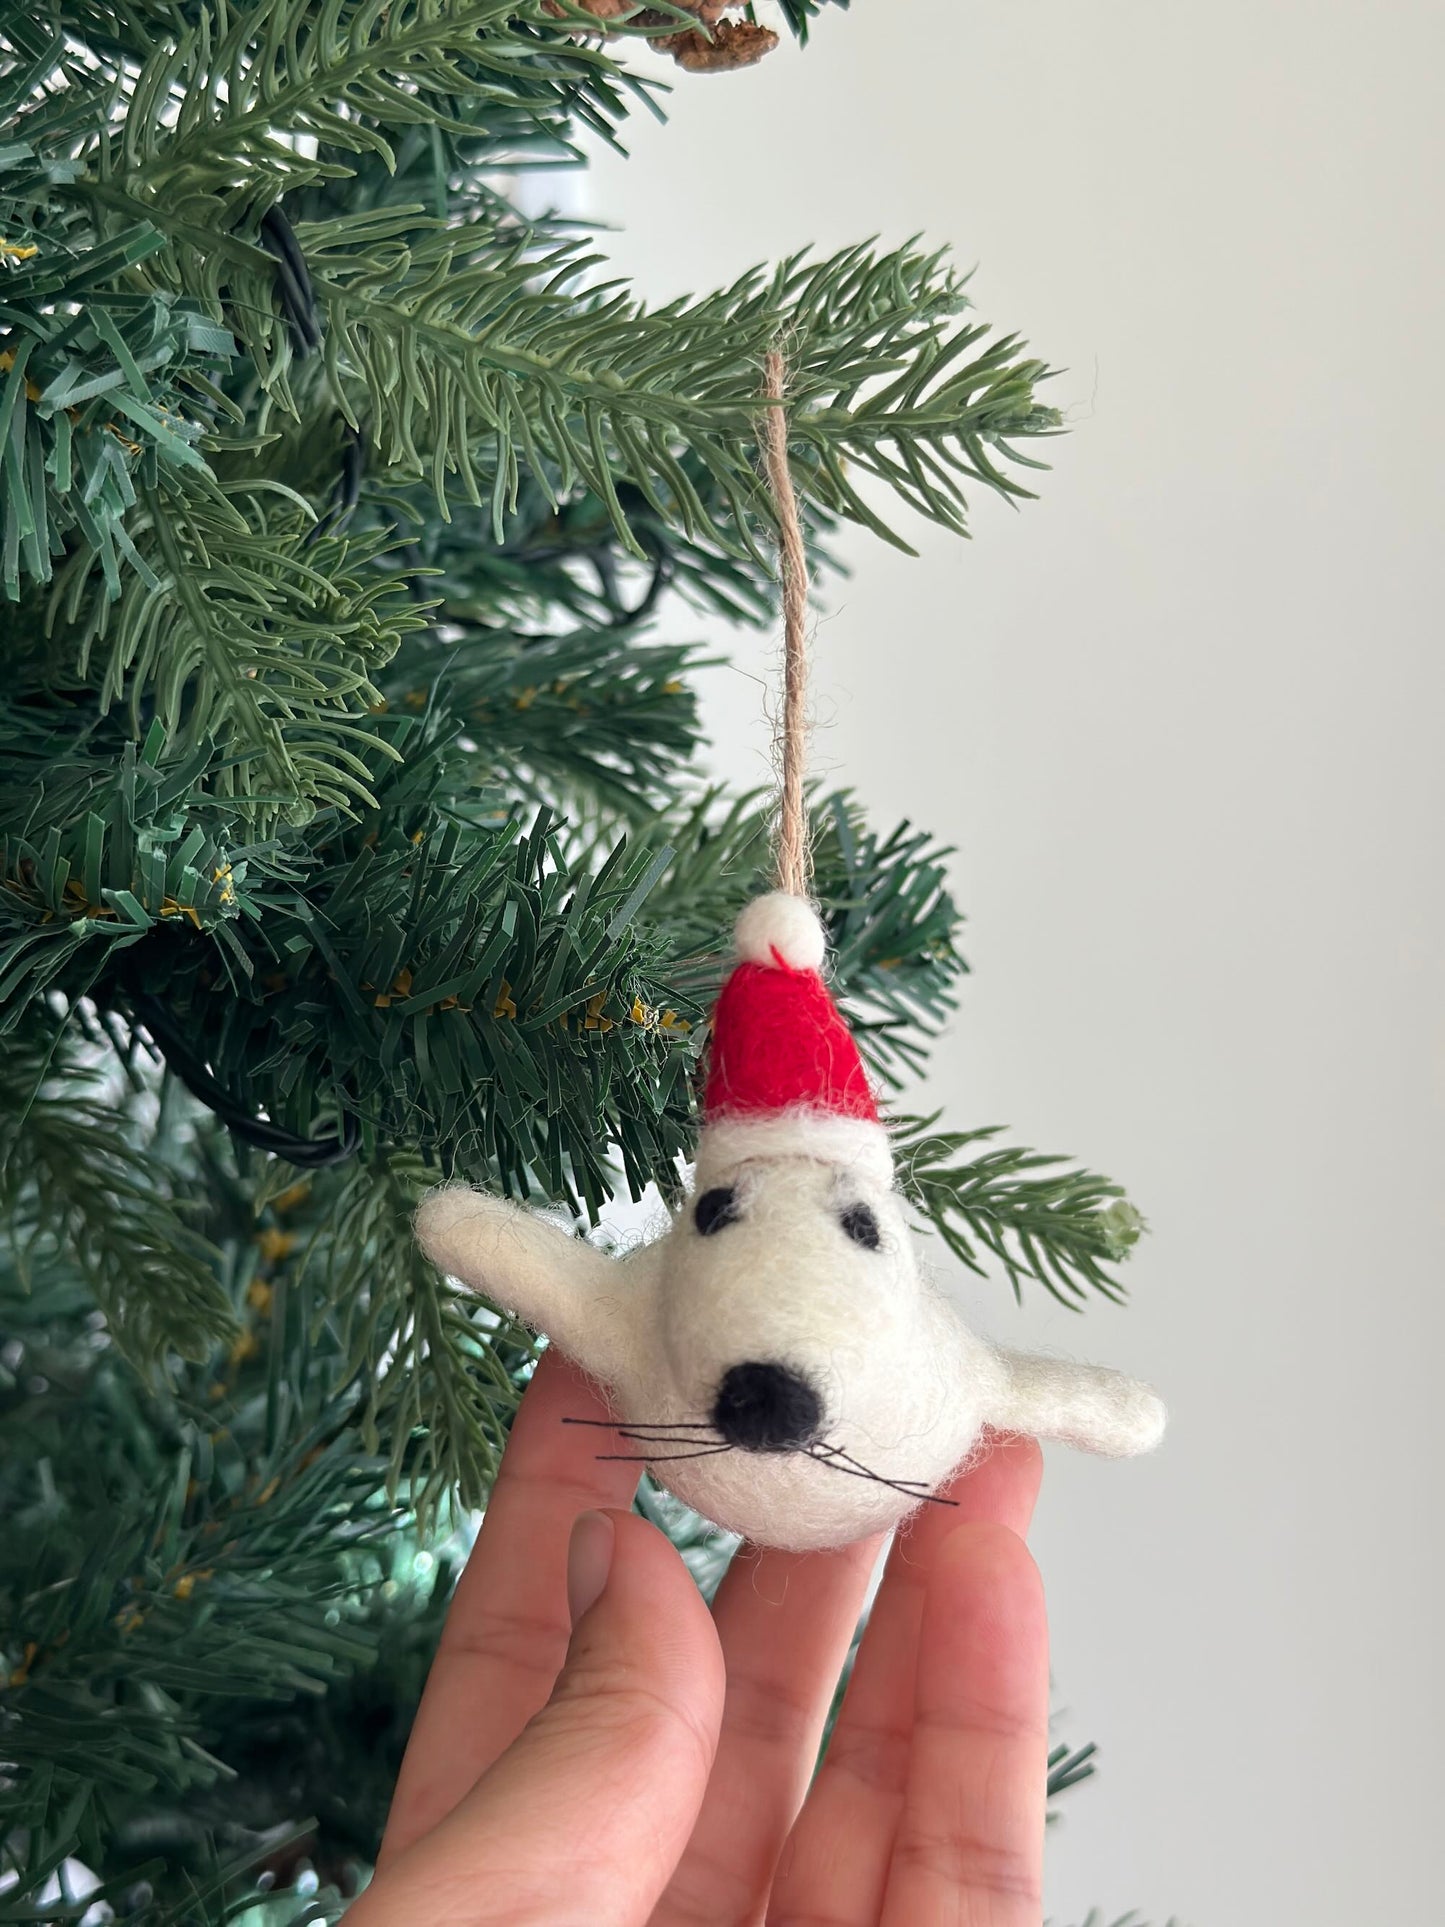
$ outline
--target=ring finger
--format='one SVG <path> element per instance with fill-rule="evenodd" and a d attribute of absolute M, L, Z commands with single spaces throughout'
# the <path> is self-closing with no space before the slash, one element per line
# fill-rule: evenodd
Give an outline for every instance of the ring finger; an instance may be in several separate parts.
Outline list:
<path fill-rule="evenodd" d="M 797 1918 L 874 1924 L 881 1915 L 897 1824 L 902 1811 L 911 1748 L 917 1653 L 928 1582 L 942 1544 L 961 1522 L 994 1520 L 1023 1537 L 1030 1522 L 1042 1474 L 1042 1456 L 1036 1440 L 1011 1436 L 997 1439 L 987 1455 L 946 1489 L 951 1506 L 929 1505 L 896 1539 L 825 1761 L 781 1858 L 768 1918 L 780 1927 Z"/>

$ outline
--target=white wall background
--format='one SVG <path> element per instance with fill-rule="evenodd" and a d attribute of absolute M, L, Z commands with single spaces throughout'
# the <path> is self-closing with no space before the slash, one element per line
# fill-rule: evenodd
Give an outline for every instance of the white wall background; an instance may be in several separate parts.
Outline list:
<path fill-rule="evenodd" d="M 974 264 L 977 306 L 1067 371 L 1052 390 L 1073 425 L 1037 503 L 1018 515 L 980 499 L 972 545 L 920 530 L 918 563 L 859 537 L 818 636 L 819 759 L 886 823 L 905 813 L 953 842 L 973 975 L 928 1091 L 956 1123 L 1008 1122 L 1027 1143 L 1070 1151 L 1127 1182 L 1154 1232 L 1128 1270 L 1133 1306 L 1074 1317 L 1039 1297 L 1020 1316 L 1000 1288 L 964 1287 L 992 1329 L 1147 1373 L 1170 1397 L 1174 1430 L 1159 1458 L 1133 1467 L 1053 1457 L 1035 1540 L 1053 1603 L 1056 1682 L 1069 1736 L 1101 1743 L 1101 1777 L 1073 1795 L 1050 1851 L 1050 1912 L 1073 1922 L 1093 1903 L 1204 1927 L 1355 1927 L 1444 1919 L 1432 1739 L 1440 1726 L 1437 1382 L 1444 1334 L 1439 1190 L 1445 1087 L 1439 872 L 1442 681 L 1436 614 L 1442 524 L 1441 9 L 1412 1 L 858 0 L 752 73 L 680 81 L 668 130 L 634 124 L 631 162 L 600 161 L 592 205 L 625 228 L 613 252 L 655 297 L 711 287 L 763 256 L 920 229 Z M 770 651 L 747 638 L 708 686 L 720 768 L 756 781 L 765 770 L 760 674 Z"/>

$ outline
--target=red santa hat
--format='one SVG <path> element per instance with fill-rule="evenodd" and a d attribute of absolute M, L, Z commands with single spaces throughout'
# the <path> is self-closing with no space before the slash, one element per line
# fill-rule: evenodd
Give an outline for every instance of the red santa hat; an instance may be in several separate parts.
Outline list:
<path fill-rule="evenodd" d="M 699 1162 L 715 1166 L 752 1157 L 801 1156 L 865 1167 L 891 1182 L 891 1155 L 874 1094 L 852 1035 L 820 974 L 825 952 L 825 933 L 812 907 L 800 898 L 779 892 L 753 900 L 738 918 L 735 935 L 738 959 L 714 1007 Z"/>

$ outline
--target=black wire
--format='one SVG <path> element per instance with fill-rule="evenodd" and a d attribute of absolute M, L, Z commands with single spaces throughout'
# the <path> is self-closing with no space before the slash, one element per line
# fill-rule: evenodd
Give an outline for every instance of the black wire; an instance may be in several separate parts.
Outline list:
<path fill-rule="evenodd" d="M 343 529 L 357 506 L 365 476 L 367 448 L 365 433 L 360 427 L 345 422 L 340 472 L 327 508 L 306 536 L 306 546 L 310 546 L 324 534 Z"/>
<path fill-rule="evenodd" d="M 619 603 L 614 604 L 615 612 L 610 625 L 615 628 L 626 627 L 644 620 L 652 613 L 662 591 L 671 582 L 673 571 L 671 557 L 662 551 L 655 559 L 652 576 L 648 587 L 638 604 L 630 610 Z"/>
<path fill-rule="evenodd" d="M 293 350 L 299 359 L 320 346 L 322 336 L 319 317 L 307 264 L 288 219 L 277 204 L 268 209 L 259 222 L 259 243 L 277 260 L 276 285 L 279 300 L 292 337 Z"/>
<path fill-rule="evenodd" d="M 188 1091 L 216 1115 L 234 1135 L 246 1143 L 304 1169 L 322 1169 L 345 1161 L 360 1149 L 361 1131 L 355 1116 L 344 1114 L 338 1133 L 317 1139 L 303 1139 L 266 1119 L 258 1118 L 222 1087 L 202 1061 L 192 1053 L 167 1010 L 146 993 L 132 993 L 133 1009 L 167 1064 Z"/>

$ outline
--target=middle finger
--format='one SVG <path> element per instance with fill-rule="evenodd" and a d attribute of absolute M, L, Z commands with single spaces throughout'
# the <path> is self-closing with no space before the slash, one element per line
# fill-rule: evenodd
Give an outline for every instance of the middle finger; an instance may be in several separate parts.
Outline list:
<path fill-rule="evenodd" d="M 735 1556 L 716 1597 L 714 1615 L 726 1666 L 726 1697 L 720 1739 L 702 1808 L 688 1847 L 652 1918 L 652 1927 L 679 1927 L 688 1922 L 706 1922 L 708 1927 L 743 1927 L 764 1918 L 775 1866 L 811 1779 L 821 1734 L 883 1539 L 875 1537 L 833 1552 L 789 1553 L 745 1547 Z"/>

